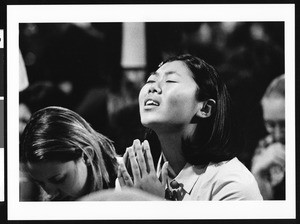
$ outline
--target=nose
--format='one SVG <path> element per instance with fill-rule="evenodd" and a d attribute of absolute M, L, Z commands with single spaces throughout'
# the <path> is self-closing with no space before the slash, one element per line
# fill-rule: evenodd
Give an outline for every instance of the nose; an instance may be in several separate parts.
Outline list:
<path fill-rule="evenodd" d="M 160 82 L 158 81 L 154 81 L 156 82 L 151 83 L 150 87 L 148 91 L 148 93 L 152 93 L 157 92 L 155 93 L 161 94 L 162 91 Z"/>
<path fill-rule="evenodd" d="M 43 187 L 46 192 L 51 196 L 56 196 L 54 195 L 58 194 L 59 190 L 56 186 L 56 185 L 49 183 L 45 183 Z"/>

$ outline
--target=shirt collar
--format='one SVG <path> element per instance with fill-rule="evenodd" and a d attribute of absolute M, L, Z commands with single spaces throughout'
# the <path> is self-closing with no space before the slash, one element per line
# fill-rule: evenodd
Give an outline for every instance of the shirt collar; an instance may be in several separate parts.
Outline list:
<path fill-rule="evenodd" d="M 205 170 L 203 166 L 195 166 L 191 164 L 187 163 L 186 164 L 182 170 L 180 172 L 173 180 L 177 181 L 180 184 L 182 184 L 184 190 L 189 194 L 190 194 L 194 186 L 202 173 L 204 173 Z M 160 175 L 162 166 L 165 161 L 166 161 L 164 156 L 161 152 L 161 155 L 158 162 L 157 169 L 157 173 L 158 177 Z M 169 165 L 169 171 L 172 172 L 173 170 Z"/>

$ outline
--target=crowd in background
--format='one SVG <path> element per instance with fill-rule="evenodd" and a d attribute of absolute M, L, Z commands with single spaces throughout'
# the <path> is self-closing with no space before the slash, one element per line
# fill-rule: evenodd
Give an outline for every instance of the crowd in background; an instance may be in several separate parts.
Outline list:
<path fill-rule="evenodd" d="M 144 128 L 140 122 L 137 97 L 140 89 L 149 73 L 156 70 L 157 64 L 170 56 L 187 53 L 200 57 L 215 67 L 224 80 L 232 97 L 240 130 L 244 137 L 244 146 L 240 151 L 239 158 L 250 170 L 253 156 L 259 141 L 267 135 L 263 118 L 261 100 L 268 86 L 274 78 L 284 74 L 284 24 L 280 22 L 239 22 L 235 23 L 211 22 L 192 23 L 188 22 L 160 22 L 158 23 L 146 23 L 146 67 L 125 68 L 121 66 L 122 23 L 46 24 L 20 24 L 20 48 L 26 67 L 29 85 L 26 89 L 20 92 L 20 120 L 23 124 L 20 128 L 20 135 L 31 114 L 42 108 L 53 105 L 66 107 L 76 112 L 89 122 L 93 128 L 113 140 L 118 154 L 122 155 L 134 139 L 143 139 Z M 154 159 L 159 157 L 159 153 L 152 152 Z"/>

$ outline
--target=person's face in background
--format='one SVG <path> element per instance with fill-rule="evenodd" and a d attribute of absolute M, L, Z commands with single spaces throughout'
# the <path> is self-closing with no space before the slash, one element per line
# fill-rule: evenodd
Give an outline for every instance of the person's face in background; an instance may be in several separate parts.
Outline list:
<path fill-rule="evenodd" d="M 19 105 L 19 136 L 21 136 L 31 116 L 31 113 L 29 109 L 25 104 L 21 103 Z"/>
<path fill-rule="evenodd" d="M 274 142 L 279 142 L 285 144 L 285 99 L 282 97 L 270 97 L 262 100 L 263 117 L 265 122 L 265 126 L 267 131 L 272 137 Z"/>
<path fill-rule="evenodd" d="M 163 65 L 155 72 L 151 74 L 146 83 L 141 90 L 139 96 L 139 102 L 141 121 L 143 125 L 154 130 L 158 127 L 161 128 L 168 128 L 170 131 L 170 127 L 174 128 L 186 126 L 197 112 L 199 103 L 196 99 L 196 91 L 198 87 L 193 78 L 193 74 L 183 62 L 179 61 L 172 61 L 174 62 L 169 62 Z"/>
<path fill-rule="evenodd" d="M 50 198 L 50 200 L 66 200 L 64 201 L 73 200 L 84 195 L 86 192 L 86 186 L 88 175 L 88 171 L 87 166 L 83 159 L 80 159 L 76 161 L 61 162 L 57 161 L 44 161 L 32 163 L 27 163 L 27 166 L 30 176 L 46 191 Z"/>

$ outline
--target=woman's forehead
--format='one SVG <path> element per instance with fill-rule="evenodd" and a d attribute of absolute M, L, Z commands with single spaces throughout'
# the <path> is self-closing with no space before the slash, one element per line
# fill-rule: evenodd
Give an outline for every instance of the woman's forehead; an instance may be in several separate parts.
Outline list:
<path fill-rule="evenodd" d="M 283 98 L 267 98 L 262 101 L 263 113 L 264 119 L 269 120 L 274 120 L 285 119 L 285 99 Z"/>
<path fill-rule="evenodd" d="M 167 62 L 160 67 L 159 67 L 155 73 L 156 74 L 162 73 L 165 74 L 176 74 L 180 76 L 188 75 L 193 76 L 192 72 L 190 70 L 187 66 L 183 61 L 170 61 L 172 62 Z"/>
<path fill-rule="evenodd" d="M 184 62 L 179 60 L 175 60 L 173 61 L 169 61 L 161 65 L 157 70 L 164 69 L 175 68 L 186 67 Z"/>

